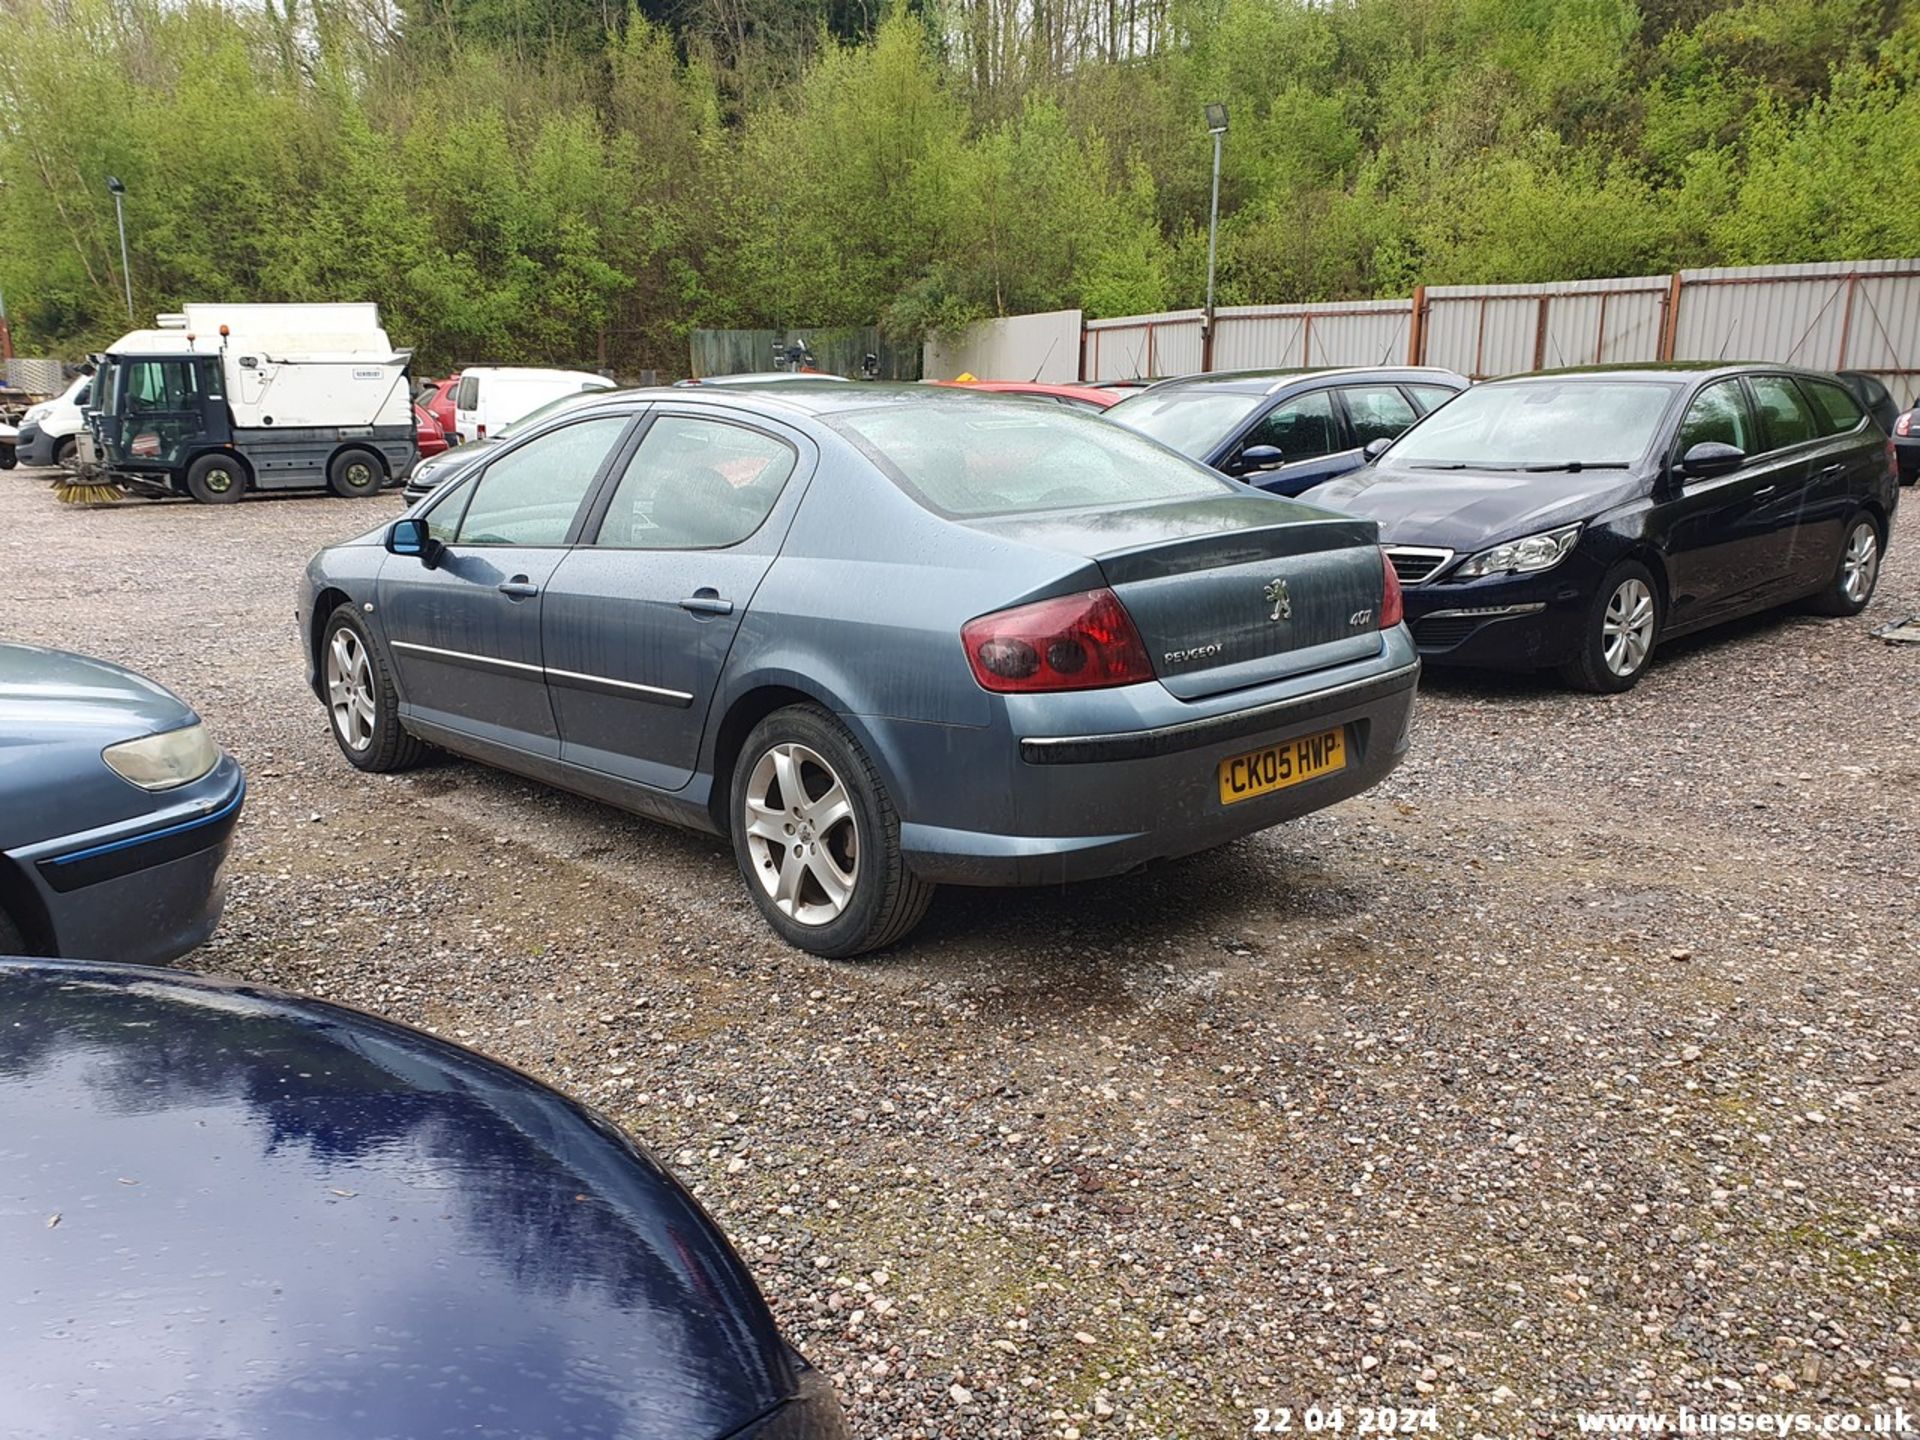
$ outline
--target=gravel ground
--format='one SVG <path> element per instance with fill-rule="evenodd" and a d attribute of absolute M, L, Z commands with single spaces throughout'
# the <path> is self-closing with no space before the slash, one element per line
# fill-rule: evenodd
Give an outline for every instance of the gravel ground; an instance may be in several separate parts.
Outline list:
<path fill-rule="evenodd" d="M 599 1106 L 677 1169 L 740 1245 L 786 1330 L 835 1381 L 862 1436 L 1245 1435 L 1262 1407 L 1362 1405 L 1433 1406 L 1442 1435 L 1565 1436 L 1579 1408 L 1920 1411 L 1920 1004 L 1920 651 L 1870 640 L 1871 626 L 1920 609 L 1920 557 L 1897 541 L 1875 605 L 1856 621 L 1770 615 L 1668 650 L 1631 696 L 1595 700 L 1527 679 L 1429 677 L 1411 761 L 1381 791 L 1215 854 L 1124 880 L 1042 892 L 946 892 L 905 948 L 867 963 L 829 963 L 782 949 L 762 926 L 722 846 L 451 759 L 401 778 L 362 777 L 340 759 L 303 681 L 291 624 L 295 577 L 315 546 L 398 513 L 397 500 L 274 499 L 218 510 L 177 503 L 67 509 L 30 472 L 0 474 L 0 587 L 6 634 L 126 661 L 189 697 L 247 768 L 253 786 L 220 935 L 185 963 L 354 1003 L 468 1042 Z"/>

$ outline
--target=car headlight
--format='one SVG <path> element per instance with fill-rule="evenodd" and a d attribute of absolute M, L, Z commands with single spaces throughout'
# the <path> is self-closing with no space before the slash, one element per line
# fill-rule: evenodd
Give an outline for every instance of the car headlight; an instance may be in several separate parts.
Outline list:
<path fill-rule="evenodd" d="M 106 764 L 125 780 L 146 790 L 161 791 L 188 784 L 208 774 L 219 761 L 219 750 L 200 722 L 179 729 L 158 733 L 106 747 L 101 754 Z"/>
<path fill-rule="evenodd" d="M 1582 527 L 1577 524 L 1507 542 L 1475 554 L 1465 561 L 1455 573 L 1459 578 L 1471 578 L 1504 573 L 1531 573 L 1551 569 L 1560 562 L 1573 547 Z"/>

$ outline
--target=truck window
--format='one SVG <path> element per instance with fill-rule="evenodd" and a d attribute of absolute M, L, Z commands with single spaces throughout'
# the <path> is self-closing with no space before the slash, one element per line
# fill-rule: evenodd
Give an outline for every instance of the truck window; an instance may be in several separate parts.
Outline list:
<path fill-rule="evenodd" d="M 127 363 L 124 385 L 125 411 L 130 414 L 184 411 L 192 407 L 196 398 L 191 372 L 191 362 L 186 360 L 135 360 Z"/>
<path fill-rule="evenodd" d="M 472 375 L 462 376 L 457 393 L 456 409 L 470 411 L 477 408 L 478 377 Z"/>

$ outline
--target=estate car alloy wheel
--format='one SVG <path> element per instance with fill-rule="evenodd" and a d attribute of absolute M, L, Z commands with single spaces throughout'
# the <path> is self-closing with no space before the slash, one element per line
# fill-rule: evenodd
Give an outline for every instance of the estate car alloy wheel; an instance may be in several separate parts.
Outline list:
<path fill-rule="evenodd" d="M 883 947 L 902 937 L 923 915 L 935 888 L 910 874 L 900 851 L 898 818 L 876 767 L 838 717 L 814 706 L 794 706 L 773 713 L 754 727 L 738 757 L 730 790 L 734 849 L 750 893 L 768 923 L 791 945 L 823 956 L 844 957 Z"/>
<path fill-rule="evenodd" d="M 1838 616 L 1850 616 L 1860 613 L 1870 601 L 1877 585 L 1883 552 L 1879 525 L 1870 514 L 1858 514 L 1849 522 L 1834 576 L 1825 589 L 1812 599 L 1810 606 L 1816 613 Z"/>
<path fill-rule="evenodd" d="M 1660 601 L 1653 576 L 1642 563 L 1627 561 L 1613 567 L 1605 576 L 1591 601 L 1578 655 L 1562 669 L 1563 678 L 1576 687 L 1600 693 L 1619 692 L 1632 687 L 1644 673 L 1659 633 Z"/>
<path fill-rule="evenodd" d="M 405 769 L 418 762 L 427 747 L 402 727 L 397 716 L 398 697 L 391 673 L 350 604 L 342 604 L 330 615 L 321 642 L 318 660 L 331 731 L 343 754 L 358 769 L 380 773 Z"/>

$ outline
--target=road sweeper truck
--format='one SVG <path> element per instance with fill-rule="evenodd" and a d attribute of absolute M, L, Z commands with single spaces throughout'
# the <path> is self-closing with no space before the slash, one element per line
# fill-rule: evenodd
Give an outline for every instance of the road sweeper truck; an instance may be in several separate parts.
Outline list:
<path fill-rule="evenodd" d="M 416 427 L 408 373 L 411 351 L 393 349 L 373 304 L 187 305 L 181 313 L 159 315 L 156 328 L 131 332 L 99 356 L 77 463 L 61 481 L 66 499 L 103 500 L 122 494 L 187 495 L 207 505 L 236 501 L 249 491 L 330 488 L 337 496 L 364 497 L 405 479 L 416 457 Z"/>

